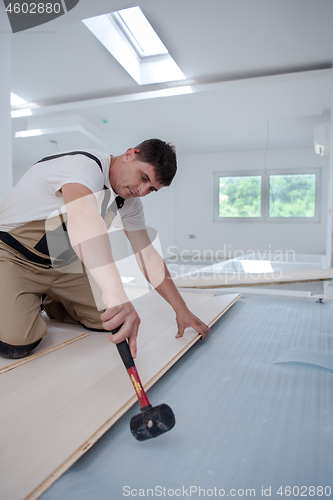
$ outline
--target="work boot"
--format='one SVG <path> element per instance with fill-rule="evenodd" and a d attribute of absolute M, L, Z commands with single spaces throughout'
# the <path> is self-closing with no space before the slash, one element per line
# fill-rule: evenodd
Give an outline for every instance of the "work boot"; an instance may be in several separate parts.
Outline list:
<path fill-rule="evenodd" d="M 27 354 L 38 346 L 42 339 L 40 339 L 35 342 L 31 344 L 27 345 L 17 346 L 5 343 L 1 341 L 0 342 L 0 354 L 4 357 L 13 359 L 17 359 L 22 358 L 27 355 Z"/>

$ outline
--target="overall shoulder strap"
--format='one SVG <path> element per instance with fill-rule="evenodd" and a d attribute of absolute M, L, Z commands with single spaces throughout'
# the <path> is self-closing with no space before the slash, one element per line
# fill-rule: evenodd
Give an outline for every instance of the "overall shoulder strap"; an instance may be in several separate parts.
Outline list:
<path fill-rule="evenodd" d="M 102 172 L 102 165 L 99 159 L 95 156 L 90 153 L 83 151 L 71 151 L 73 152 L 62 153 L 50 156 L 45 157 L 37 162 L 35 163 L 38 163 L 58 158 L 65 156 L 79 155 L 83 155 L 93 160 L 97 163 L 101 170 Z"/>

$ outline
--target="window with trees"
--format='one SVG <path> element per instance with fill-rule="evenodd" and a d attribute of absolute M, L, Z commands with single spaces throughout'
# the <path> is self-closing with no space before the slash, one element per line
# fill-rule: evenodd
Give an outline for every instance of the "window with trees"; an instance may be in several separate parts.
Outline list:
<path fill-rule="evenodd" d="M 320 168 L 305 172 L 301 171 L 273 172 L 256 172 L 250 175 L 248 173 L 240 172 L 234 174 L 217 172 L 214 173 L 214 221 L 244 221 L 248 220 L 257 221 L 272 221 L 319 222 L 319 210 Z"/>

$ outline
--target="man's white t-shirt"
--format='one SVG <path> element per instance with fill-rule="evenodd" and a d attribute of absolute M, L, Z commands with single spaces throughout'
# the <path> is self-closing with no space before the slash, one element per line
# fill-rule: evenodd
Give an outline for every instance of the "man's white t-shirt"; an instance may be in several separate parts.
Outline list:
<path fill-rule="evenodd" d="M 109 177 L 110 161 L 110 155 L 89 149 L 82 151 L 99 159 L 100 165 L 92 158 L 81 154 L 67 154 L 72 152 L 58 153 L 54 158 L 39 162 L 32 166 L 22 177 L 0 206 L 0 231 L 8 232 L 32 221 L 39 221 L 48 219 L 52 214 L 60 210 L 64 213 L 64 202 L 60 190 L 65 184 L 72 183 L 82 184 L 88 188 L 98 197 L 106 185 L 111 191 L 109 206 L 116 196 L 110 185 Z M 115 227 L 123 227 L 126 231 L 145 229 L 145 223 L 142 203 L 139 198 L 130 198 L 125 201 L 123 207 L 119 209 L 115 222 Z"/>

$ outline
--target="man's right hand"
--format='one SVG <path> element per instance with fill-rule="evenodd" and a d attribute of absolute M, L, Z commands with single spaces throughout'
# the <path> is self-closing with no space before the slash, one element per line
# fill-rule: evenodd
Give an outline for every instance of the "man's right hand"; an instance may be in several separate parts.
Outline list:
<path fill-rule="evenodd" d="M 113 330 L 122 325 L 120 329 L 116 334 L 112 334 L 108 337 L 111 342 L 115 344 L 119 343 L 127 339 L 132 357 L 135 358 L 137 351 L 136 341 L 139 325 L 141 321 L 136 311 L 131 303 L 127 301 L 127 303 L 108 308 L 101 314 L 101 319 L 103 323 L 103 328 L 108 331 Z"/>

